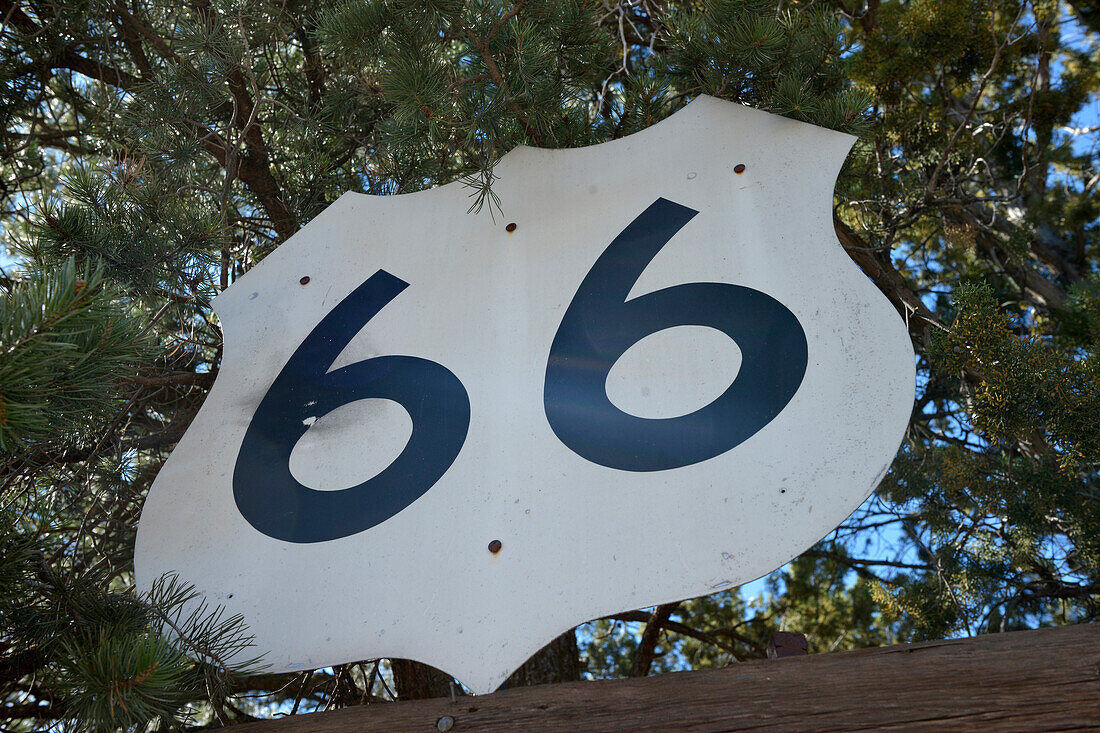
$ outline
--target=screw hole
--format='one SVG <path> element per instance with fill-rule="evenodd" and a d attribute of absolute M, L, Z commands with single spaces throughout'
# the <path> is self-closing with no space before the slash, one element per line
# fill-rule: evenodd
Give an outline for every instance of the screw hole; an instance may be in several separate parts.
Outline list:
<path fill-rule="evenodd" d="M 506 225 L 506 231 L 510 233 L 515 231 L 517 228 L 517 224 L 513 222 Z"/>
<path fill-rule="evenodd" d="M 746 164 L 737 164 L 734 168 L 734 172 L 739 175 L 744 173 L 746 169 Z"/>
<path fill-rule="evenodd" d="M 491 553 L 495 554 L 500 552 L 502 548 L 502 544 L 500 540 L 492 540 L 488 545 L 488 549 Z"/>
<path fill-rule="evenodd" d="M 307 285 L 310 281 L 310 277 L 308 276 L 302 276 L 299 281 L 302 286 Z"/>

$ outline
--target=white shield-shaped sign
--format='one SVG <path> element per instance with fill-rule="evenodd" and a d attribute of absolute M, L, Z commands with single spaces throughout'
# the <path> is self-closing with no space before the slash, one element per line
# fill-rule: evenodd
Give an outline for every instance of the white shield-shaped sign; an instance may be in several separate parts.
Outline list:
<path fill-rule="evenodd" d="M 853 138 L 712 98 L 699 98 L 669 119 L 625 139 L 576 150 L 515 149 L 495 169 L 504 220 L 467 213 L 469 190 L 460 183 L 392 198 L 346 194 L 215 300 L 225 335 L 225 358 L 210 396 L 153 484 L 139 527 L 135 561 L 140 586 L 173 571 L 199 588 L 207 600 L 243 614 L 273 671 L 305 669 L 373 657 L 411 657 L 453 674 L 477 693 L 491 691 L 546 642 L 585 619 L 728 589 L 774 570 L 828 533 L 864 500 L 888 468 L 908 421 L 914 386 L 913 352 L 901 318 L 843 252 L 832 231 L 833 184 Z"/>

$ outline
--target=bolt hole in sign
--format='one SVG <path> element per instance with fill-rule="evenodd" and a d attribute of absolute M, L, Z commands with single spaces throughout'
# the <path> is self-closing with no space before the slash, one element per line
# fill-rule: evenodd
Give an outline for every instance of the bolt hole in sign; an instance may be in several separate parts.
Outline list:
<path fill-rule="evenodd" d="M 914 354 L 902 319 L 845 254 L 833 233 L 831 207 L 835 178 L 854 140 L 849 136 L 704 96 L 643 133 L 572 151 L 518 147 L 499 162 L 495 187 L 509 224 L 467 213 L 468 191 L 460 184 L 386 198 L 347 193 L 215 300 L 226 338 L 224 361 L 209 398 L 153 483 L 139 526 L 135 563 L 140 588 L 169 572 L 195 584 L 207 600 L 244 616 L 272 671 L 300 670 L 374 657 L 408 657 L 445 670 L 477 693 L 491 692 L 543 645 L 580 622 L 613 613 L 698 596 L 751 581 L 777 568 L 831 531 L 866 498 L 886 472 L 907 426 L 914 390 Z"/>

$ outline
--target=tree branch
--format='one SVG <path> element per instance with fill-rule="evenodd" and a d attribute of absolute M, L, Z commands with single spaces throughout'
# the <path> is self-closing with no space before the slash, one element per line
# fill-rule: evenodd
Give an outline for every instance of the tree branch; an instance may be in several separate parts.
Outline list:
<path fill-rule="evenodd" d="M 835 215 L 833 221 L 837 237 L 850 257 L 890 301 L 905 320 L 911 335 L 920 345 L 927 346 L 930 339 L 929 327 L 933 326 L 946 330 L 942 323 L 928 308 L 888 260 L 878 257 L 874 252 L 855 232 Z"/>
<path fill-rule="evenodd" d="M 643 677 L 648 675 L 654 658 L 656 647 L 662 627 L 669 620 L 670 614 L 680 606 L 679 602 L 659 605 L 654 610 L 647 621 L 644 631 L 634 658 L 631 674 L 632 677 Z"/>
<path fill-rule="evenodd" d="M 54 69 L 61 68 L 77 72 L 91 78 L 127 91 L 132 91 L 142 82 L 139 78 L 127 72 L 88 58 L 77 53 L 70 48 L 64 48 L 48 60 L 49 67 Z M 0 14 L 9 19 L 10 23 L 25 36 L 32 36 L 41 32 L 42 28 L 19 7 L 15 0 L 0 0 Z"/>
<path fill-rule="evenodd" d="M 522 109 L 512 95 L 488 46 L 488 39 L 482 41 L 468 26 L 460 22 L 460 27 L 471 43 L 482 57 L 484 61 L 491 80 L 503 93 L 517 120 L 523 128 L 529 140 L 536 145 L 541 145 L 540 137 L 535 129 L 530 124 Z M 518 4 L 507 17 L 513 16 L 518 12 L 520 3 Z"/>

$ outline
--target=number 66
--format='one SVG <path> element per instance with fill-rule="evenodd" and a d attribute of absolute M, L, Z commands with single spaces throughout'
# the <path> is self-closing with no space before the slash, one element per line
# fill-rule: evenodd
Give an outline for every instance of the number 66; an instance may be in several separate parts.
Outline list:
<path fill-rule="evenodd" d="M 662 198 L 654 202 L 616 237 L 587 274 L 563 317 L 550 349 L 544 384 L 544 410 L 550 426 L 561 442 L 584 459 L 616 470 L 655 471 L 682 467 L 710 459 L 744 442 L 778 415 L 797 391 L 807 367 L 807 343 L 803 329 L 792 312 L 767 293 L 727 283 L 687 283 L 626 300 L 629 291 L 651 260 L 698 212 Z M 381 269 L 349 295 L 315 327 L 289 359 L 261 401 L 247 429 L 234 467 L 233 488 L 236 505 L 250 525 L 273 539 L 299 543 L 324 542 L 362 532 L 390 518 L 428 491 L 453 464 L 467 436 L 471 407 L 466 390 L 455 375 L 437 362 L 401 355 L 375 357 L 328 372 L 329 367 L 360 329 L 409 285 Z M 682 325 L 708 326 L 722 331 L 737 343 L 744 357 L 738 375 L 721 396 L 689 415 L 660 419 L 640 418 L 618 410 L 608 399 L 605 386 L 608 372 L 628 348 L 652 333 Z M 308 429 L 309 417 L 320 417 L 345 404 L 367 398 L 390 399 L 402 405 L 412 418 L 413 432 L 402 453 L 381 473 L 355 486 L 337 491 L 318 491 L 302 485 L 289 471 L 290 452 Z"/>

